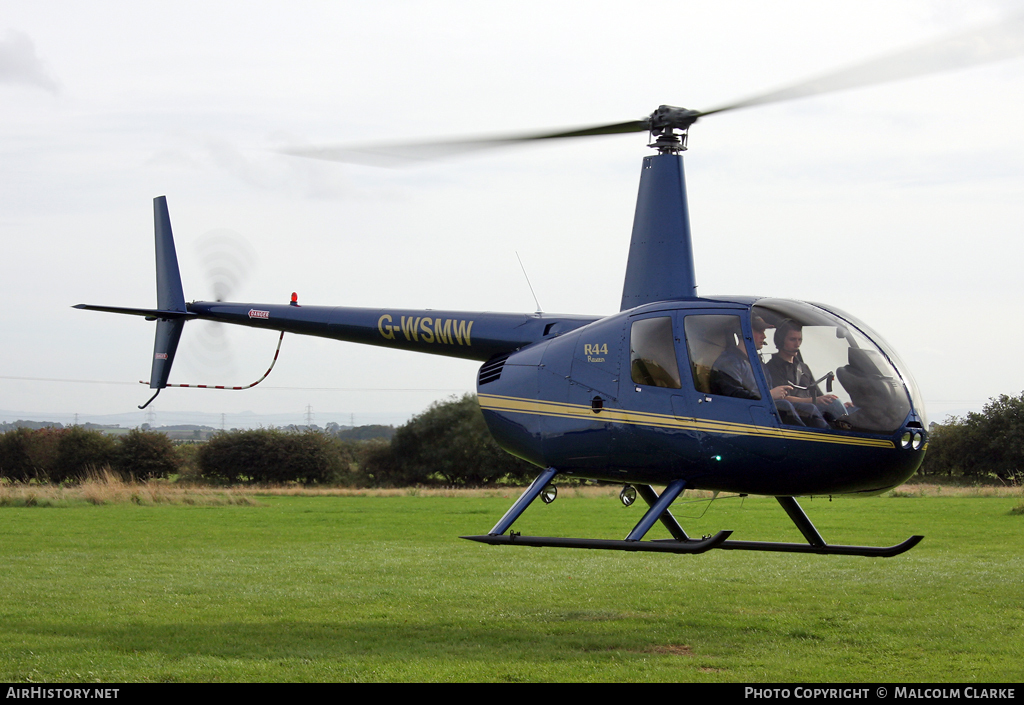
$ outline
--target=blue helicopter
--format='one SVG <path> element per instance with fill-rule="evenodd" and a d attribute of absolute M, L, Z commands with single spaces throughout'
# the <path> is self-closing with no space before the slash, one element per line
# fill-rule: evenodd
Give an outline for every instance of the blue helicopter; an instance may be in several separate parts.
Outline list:
<path fill-rule="evenodd" d="M 620 310 L 609 316 L 530 314 L 299 305 L 295 296 L 286 304 L 185 301 L 165 197 L 154 199 L 157 306 L 147 309 L 79 304 L 76 308 L 141 316 L 158 323 L 149 385 L 155 396 L 166 387 L 183 326 L 190 320 L 206 320 L 479 361 L 478 399 L 489 429 L 501 447 L 541 469 L 536 479 L 486 535 L 462 537 L 490 544 L 702 554 L 711 549 L 772 551 L 891 557 L 920 543 L 921 535 L 889 547 L 827 544 L 798 503 L 797 496 L 883 493 L 907 481 L 921 465 L 929 438 L 922 396 L 905 364 L 879 334 L 855 317 L 828 304 L 746 296 L 697 296 L 683 163 L 689 129 L 697 120 L 717 113 L 1010 57 L 1021 53 L 1018 27 L 1006 38 L 1005 23 L 941 41 L 705 112 L 663 105 L 644 119 L 571 130 L 401 147 L 397 155 L 447 154 L 530 141 L 647 132 L 655 154 L 644 156 Z M 556 476 L 623 484 L 620 500 L 628 506 L 640 495 L 649 508 L 623 540 L 522 536 L 511 527 L 535 499 L 554 501 Z M 669 509 L 686 489 L 774 496 L 806 540 L 805 544 L 732 540 L 729 531 L 691 539 Z M 291 155 L 344 161 L 396 156 L 391 146 L 377 151 L 330 147 L 288 149 Z M 659 520 L 671 539 L 643 540 Z"/>

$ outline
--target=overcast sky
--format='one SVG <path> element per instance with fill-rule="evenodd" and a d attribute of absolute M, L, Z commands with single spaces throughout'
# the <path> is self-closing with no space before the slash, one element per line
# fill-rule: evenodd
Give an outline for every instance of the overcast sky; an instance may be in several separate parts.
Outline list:
<path fill-rule="evenodd" d="M 513 132 L 637 119 L 664 103 L 704 109 L 1004 17 L 1016 7 L 1012 2 L 609 2 L 2 2 L 0 11 L 0 409 L 43 417 L 131 412 L 147 398 L 154 325 L 140 319 L 70 309 L 76 302 L 145 307 L 155 305 L 152 198 L 167 195 L 187 299 L 209 299 L 210 234 L 236 233 L 255 252 L 247 279 L 231 299 L 285 303 L 293 289 L 306 304 L 532 312 L 535 305 L 514 253 L 519 251 L 545 312 L 605 314 L 617 312 L 646 134 L 555 143 L 396 170 L 297 159 L 273 151 L 295 143 L 353 143 Z M 1024 391 L 1021 258 L 1024 215 L 1024 58 L 945 74 L 708 117 L 691 130 L 686 166 L 699 293 L 768 295 L 831 303 L 867 321 L 898 350 L 919 382 L 932 420 L 982 406 L 990 396 Z M 260 387 L 242 393 L 168 389 L 152 404 L 158 424 L 178 411 L 289 413 L 300 423 L 309 405 L 318 423 L 401 419 L 450 393 L 474 390 L 476 363 L 286 335 L 277 369 Z M 274 352 L 276 334 L 242 329 L 229 331 L 230 353 L 210 343 L 203 324 L 188 324 L 170 381 L 182 383 L 247 384 L 263 374 Z"/>

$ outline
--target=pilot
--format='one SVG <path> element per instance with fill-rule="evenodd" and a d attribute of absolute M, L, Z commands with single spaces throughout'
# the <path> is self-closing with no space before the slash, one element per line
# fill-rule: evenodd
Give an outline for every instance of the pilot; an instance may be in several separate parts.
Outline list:
<path fill-rule="evenodd" d="M 761 399 L 753 373 L 753 369 L 742 341 L 742 336 L 737 336 L 738 344 L 728 346 L 713 364 L 710 381 L 712 393 L 741 398 L 754 399 Z M 794 388 L 786 383 L 772 387 L 770 394 L 785 423 L 823 428 L 828 428 L 828 424 L 813 405 L 800 405 L 807 407 L 798 409 L 787 399 Z M 751 320 L 755 347 L 759 352 L 766 342 L 766 330 L 768 326 L 762 317 L 754 315 Z"/>
<path fill-rule="evenodd" d="M 793 390 L 787 398 L 796 407 L 797 411 L 803 414 L 813 413 L 812 409 L 819 412 L 828 420 L 841 422 L 848 417 L 848 405 L 844 406 L 835 394 L 821 394 L 821 390 L 814 383 L 815 377 L 803 360 L 799 350 L 802 343 L 802 326 L 788 318 L 778 326 L 774 335 L 774 341 L 778 352 L 774 353 L 764 367 L 770 383 L 790 385 Z"/>

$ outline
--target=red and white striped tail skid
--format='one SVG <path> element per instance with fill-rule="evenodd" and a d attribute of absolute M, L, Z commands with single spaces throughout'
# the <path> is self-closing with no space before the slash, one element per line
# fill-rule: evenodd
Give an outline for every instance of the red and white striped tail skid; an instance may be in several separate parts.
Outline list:
<path fill-rule="evenodd" d="M 284 331 L 282 331 L 279 339 L 272 363 L 264 375 L 253 383 L 243 386 L 210 385 L 202 384 L 166 384 L 167 387 L 191 388 L 230 390 L 242 390 L 254 387 L 267 378 L 276 364 L 279 354 L 282 341 L 283 341 Z M 146 381 L 140 381 L 141 384 L 150 384 Z"/>

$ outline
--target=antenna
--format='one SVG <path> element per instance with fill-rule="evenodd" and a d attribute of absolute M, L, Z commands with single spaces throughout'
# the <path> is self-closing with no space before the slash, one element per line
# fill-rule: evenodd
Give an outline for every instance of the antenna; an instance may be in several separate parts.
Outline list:
<path fill-rule="evenodd" d="M 537 298 L 531 282 L 520 257 L 517 250 L 515 253 L 519 262 L 527 282 L 536 304 L 537 308 L 536 313 L 541 315 L 542 309 L 538 299 Z"/>

